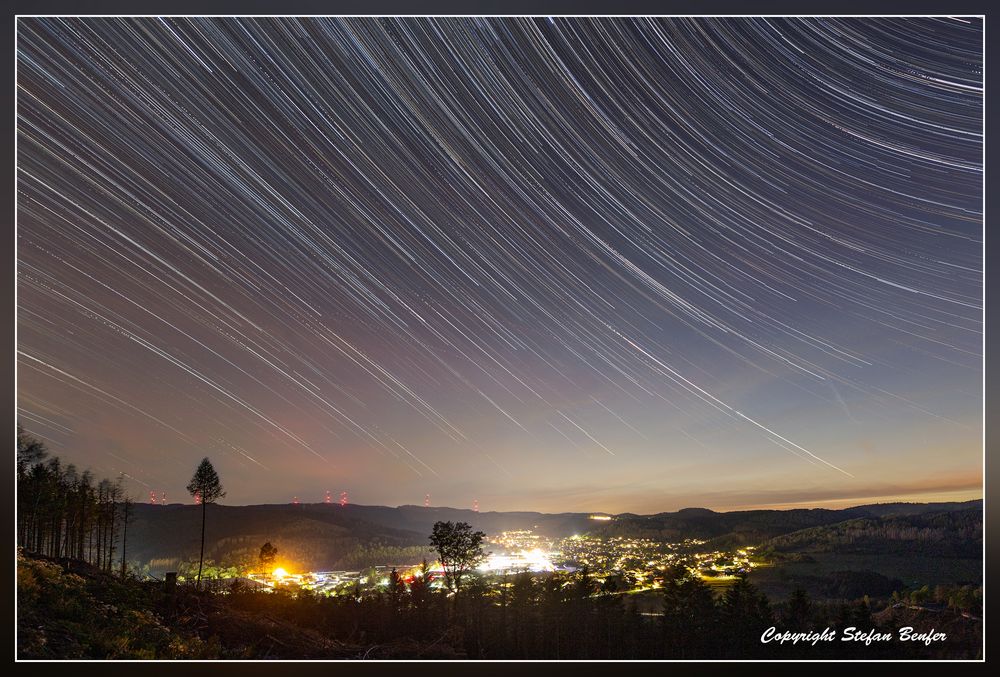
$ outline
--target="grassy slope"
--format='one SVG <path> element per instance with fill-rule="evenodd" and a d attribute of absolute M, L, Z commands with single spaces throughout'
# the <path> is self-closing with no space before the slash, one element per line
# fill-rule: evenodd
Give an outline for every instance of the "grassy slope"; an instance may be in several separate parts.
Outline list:
<path fill-rule="evenodd" d="M 18 598 L 18 657 L 24 659 L 166 659 L 354 658 L 364 654 L 365 647 L 345 645 L 281 620 L 231 609 L 222 597 L 196 594 L 181 588 L 172 607 L 159 586 L 121 579 L 80 563 L 67 563 L 68 568 L 46 559 L 19 556 L 17 582 Z"/>

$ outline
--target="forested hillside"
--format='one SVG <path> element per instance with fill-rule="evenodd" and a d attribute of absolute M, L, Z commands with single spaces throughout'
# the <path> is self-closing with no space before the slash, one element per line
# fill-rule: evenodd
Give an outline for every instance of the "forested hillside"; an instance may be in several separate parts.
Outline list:
<path fill-rule="evenodd" d="M 770 539 L 765 545 L 779 552 L 826 552 L 905 555 L 931 555 L 937 557 L 957 557 L 974 558 L 982 555 L 982 512 L 980 508 L 962 510 L 871 518 L 867 517 L 847 520 L 835 524 L 805 529 Z"/>

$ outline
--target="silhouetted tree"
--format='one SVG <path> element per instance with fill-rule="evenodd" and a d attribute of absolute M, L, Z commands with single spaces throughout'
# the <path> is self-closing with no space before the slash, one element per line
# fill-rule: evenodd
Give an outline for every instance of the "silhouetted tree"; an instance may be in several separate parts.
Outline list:
<path fill-rule="evenodd" d="M 107 572 L 112 571 L 117 529 L 120 525 L 116 520 L 120 502 L 124 495 L 123 480 L 123 476 L 119 475 L 115 482 L 109 482 L 106 495 L 107 499 L 106 511 L 107 517 L 106 523 L 107 527 L 107 534 L 105 538 L 107 551 L 104 557 L 104 567 Z"/>
<path fill-rule="evenodd" d="M 392 568 L 388 577 L 388 584 L 386 592 L 389 601 L 389 605 L 394 614 L 399 614 L 404 606 L 406 591 L 406 584 L 395 568 Z"/>
<path fill-rule="evenodd" d="M 484 560 L 487 555 L 481 546 L 486 533 L 479 531 L 473 531 L 470 524 L 463 522 L 439 522 L 434 523 L 430 542 L 437 553 L 445 572 L 446 585 L 458 592 L 462 577 L 471 569 Z"/>
<path fill-rule="evenodd" d="M 127 529 L 133 504 L 132 500 L 126 496 L 122 502 L 122 542 L 121 565 L 121 576 L 124 578 L 126 574 L 126 555 Z"/>
<path fill-rule="evenodd" d="M 205 528 L 207 512 L 207 505 L 225 496 L 219 477 L 217 473 L 207 457 L 200 463 L 187 489 L 191 495 L 200 497 L 202 508 L 202 522 L 201 545 L 199 560 L 199 568 L 197 580 L 197 586 L 200 590 L 202 569 L 204 558 Z"/>
<path fill-rule="evenodd" d="M 572 588 L 574 597 L 580 599 L 588 597 L 594 593 L 594 585 L 589 566 L 585 564 L 578 572 Z"/>
<path fill-rule="evenodd" d="M 787 628 L 792 631 L 806 631 L 811 629 L 811 621 L 812 605 L 806 592 L 800 588 L 796 588 L 791 594 L 787 603 L 782 619 Z"/>
<path fill-rule="evenodd" d="M 276 560 L 278 552 L 277 548 L 273 546 L 270 542 L 267 542 L 261 547 L 258 558 L 262 572 L 269 572 L 273 566 Z"/>
<path fill-rule="evenodd" d="M 18 423 L 17 430 L 17 439 L 16 456 L 18 469 L 23 472 L 30 466 L 40 462 L 45 459 L 48 453 L 44 443 L 26 432 L 22 426 Z"/>
<path fill-rule="evenodd" d="M 759 639 L 763 631 L 773 623 L 773 615 L 768 599 L 742 575 L 724 594 L 720 608 L 722 626 L 727 636 L 727 649 L 734 657 L 747 657 L 759 654 L 766 645 L 762 645 Z"/>
<path fill-rule="evenodd" d="M 869 600 L 867 596 L 854 602 L 851 606 L 849 618 L 849 624 L 862 630 L 867 630 L 872 628 L 875 624 L 873 619 Z"/>
<path fill-rule="evenodd" d="M 917 605 L 925 605 L 931 598 L 931 593 L 928 585 L 925 584 L 920 588 L 911 592 L 910 595 L 910 603 Z"/>
<path fill-rule="evenodd" d="M 717 615 L 714 598 L 710 589 L 698 576 L 688 571 L 685 567 L 679 565 L 666 572 L 663 591 L 663 636 L 665 657 L 678 658 L 706 658 L 705 651 L 709 639 L 717 632 Z"/>
<path fill-rule="evenodd" d="M 427 606 L 430 592 L 428 581 L 428 577 L 430 569 L 428 562 L 425 558 L 421 564 L 419 576 L 415 576 L 413 580 L 410 584 L 410 599 L 418 615 L 424 612 Z"/>

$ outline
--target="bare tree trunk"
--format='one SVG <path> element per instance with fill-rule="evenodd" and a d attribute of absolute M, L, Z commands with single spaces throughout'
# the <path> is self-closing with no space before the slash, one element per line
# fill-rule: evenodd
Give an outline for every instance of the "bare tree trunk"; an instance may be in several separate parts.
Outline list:
<path fill-rule="evenodd" d="M 115 538 L 115 527 L 116 505 L 115 487 L 111 487 L 110 492 L 110 513 L 109 530 L 107 542 L 107 555 L 105 559 L 105 570 L 111 573 L 113 564 L 113 557 Z"/>
<path fill-rule="evenodd" d="M 86 509 L 83 504 L 81 507 L 80 523 L 78 528 L 77 541 L 77 559 L 84 560 L 85 537 L 86 533 L 85 531 L 88 517 L 86 513 Z"/>
<path fill-rule="evenodd" d="M 201 548 L 199 562 L 199 568 L 197 582 L 197 588 L 200 589 L 201 578 L 203 565 L 204 555 L 205 533 L 205 527 L 207 503 L 203 497 L 202 501 L 203 511 L 203 515 L 201 539 Z"/>
<path fill-rule="evenodd" d="M 104 530 L 105 504 L 104 499 L 104 489 L 103 484 L 99 484 L 96 508 L 96 529 L 92 554 L 92 563 L 99 568 L 101 567 L 103 548 L 103 542 L 102 538 Z"/>
<path fill-rule="evenodd" d="M 129 510 L 130 504 L 128 500 L 123 503 L 123 532 L 122 543 L 121 566 L 121 577 L 124 578 L 126 573 L 126 545 L 127 529 L 129 514 Z"/>

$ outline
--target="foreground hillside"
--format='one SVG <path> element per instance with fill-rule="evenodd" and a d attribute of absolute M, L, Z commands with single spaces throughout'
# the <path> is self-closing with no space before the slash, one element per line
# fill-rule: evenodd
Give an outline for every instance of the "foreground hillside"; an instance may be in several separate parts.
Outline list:
<path fill-rule="evenodd" d="M 226 596 L 196 593 L 190 588 L 179 587 L 174 595 L 165 594 L 162 585 L 118 578 L 81 562 L 67 561 L 59 562 L 19 554 L 17 562 L 18 622 L 18 657 L 24 659 L 357 659 L 365 656 L 392 657 L 399 653 L 411 655 L 422 652 L 428 657 L 449 658 L 455 654 L 446 647 L 422 647 L 411 642 L 390 642 L 373 653 L 374 647 L 337 641 L 311 629 L 273 615 L 239 608 Z"/>
<path fill-rule="evenodd" d="M 981 590 L 948 589 L 938 594 L 920 590 L 893 596 L 893 600 L 858 600 L 827 603 L 799 595 L 794 603 L 774 603 L 744 579 L 717 596 L 702 582 L 681 569 L 672 572 L 663 591 L 646 593 L 649 611 L 642 612 L 634 596 L 620 594 L 614 586 L 580 573 L 523 574 L 504 580 L 473 577 L 455 597 L 415 581 L 356 588 L 328 598 L 292 588 L 263 593 L 239 583 L 215 593 L 181 585 L 169 593 L 163 584 L 119 578 L 74 560 L 55 561 L 31 556 L 18 556 L 18 654 L 19 658 L 85 659 L 498 659 L 855 658 L 974 658 L 981 655 Z M 775 625 L 805 630 L 868 628 L 889 634 L 892 641 L 867 644 L 832 641 L 814 647 L 761 643 L 762 632 Z M 926 644 L 894 640 L 903 625 L 947 634 L 940 642 Z"/>

